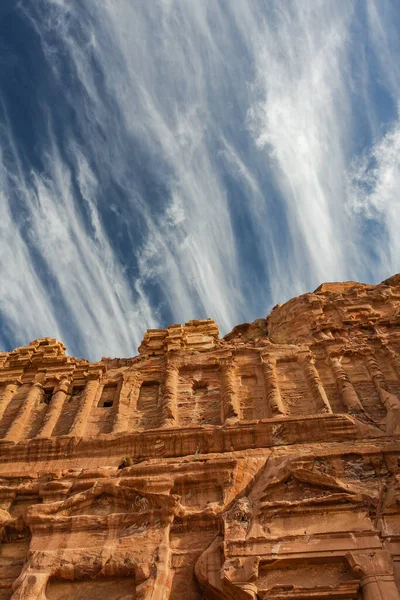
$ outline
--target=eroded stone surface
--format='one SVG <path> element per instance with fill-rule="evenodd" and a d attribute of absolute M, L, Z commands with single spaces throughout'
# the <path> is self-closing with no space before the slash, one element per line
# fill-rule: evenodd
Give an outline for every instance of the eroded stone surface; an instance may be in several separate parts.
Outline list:
<path fill-rule="evenodd" d="M 274 308 L 269 317 L 238 326 L 221 340 L 216 323 L 208 319 L 146 332 L 137 357 L 125 359 L 105 358 L 97 364 L 67 356 L 62 342 L 44 337 L 9 353 L 0 353 L 0 600 L 63 600 L 103 598 L 110 600 L 214 600 L 219 599 L 330 600 L 400 600 L 400 477 L 399 473 L 400 393 L 400 275 L 375 286 L 351 282 L 322 284 L 318 289 Z"/>

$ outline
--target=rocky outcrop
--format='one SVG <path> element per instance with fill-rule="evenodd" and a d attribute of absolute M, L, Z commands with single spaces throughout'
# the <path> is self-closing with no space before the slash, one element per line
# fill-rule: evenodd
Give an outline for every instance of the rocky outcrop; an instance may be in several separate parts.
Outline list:
<path fill-rule="evenodd" d="M 400 275 L 375 286 L 351 282 L 322 284 L 318 289 L 274 308 L 269 317 L 236 327 L 222 339 L 217 326 L 210 318 L 146 332 L 137 357 L 124 359 L 105 358 L 95 364 L 67 356 L 63 344 L 47 337 L 0 356 L 0 600 L 87 600 L 97 597 L 113 600 L 223 600 L 400 599 L 400 445 Z"/>

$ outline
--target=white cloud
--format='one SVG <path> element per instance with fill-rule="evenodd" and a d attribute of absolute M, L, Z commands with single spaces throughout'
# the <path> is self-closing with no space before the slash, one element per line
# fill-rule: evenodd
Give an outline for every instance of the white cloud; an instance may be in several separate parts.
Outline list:
<path fill-rule="evenodd" d="M 54 116 L 51 106 L 48 128 L 41 141 L 48 168 L 25 174 L 10 124 L 6 124 L 5 137 L 14 147 L 14 173 L 7 164 L 3 185 L 4 222 L 13 231 L 16 221 L 7 207 L 11 188 L 20 190 L 30 224 L 29 244 L 40 256 L 85 342 L 74 344 L 91 356 L 132 354 L 147 327 L 160 325 L 161 314 L 170 314 L 176 323 L 204 314 L 215 318 L 224 332 L 241 320 L 256 318 L 276 303 L 316 286 L 324 280 L 386 276 L 398 263 L 400 250 L 395 240 L 398 130 L 396 125 L 382 134 L 378 113 L 369 93 L 371 78 L 363 37 L 357 31 L 359 3 L 316 0 L 308 3 L 295 2 L 158 0 L 153 2 L 123 0 L 87 1 L 39 0 L 34 4 L 22 1 L 21 7 L 41 39 L 47 63 L 74 114 L 75 124 L 65 121 L 61 135 L 53 132 Z M 19 339 L 45 329 L 45 319 L 31 315 L 16 323 L 22 307 L 21 289 L 27 288 L 36 314 L 49 315 L 50 329 L 74 345 L 73 337 L 32 267 L 29 249 L 17 232 L 13 239 L 4 278 L 9 294 L 2 293 L 1 305 Z M 368 35 L 380 62 L 384 88 L 396 99 L 399 83 L 393 17 L 394 3 L 387 2 L 385 21 L 378 3 L 369 1 L 366 8 Z M 361 238 L 362 224 L 372 212 L 391 235 L 376 264 L 369 266 L 364 255 L 373 242 Z M 376 145 L 370 155 L 353 163 L 359 132 L 361 111 Z M 354 55 L 364 56 L 359 72 L 360 90 L 354 81 Z M 113 214 L 114 235 L 103 217 Z M 358 163 L 349 179 L 349 165 Z"/>
<path fill-rule="evenodd" d="M 400 220 L 400 117 L 385 135 L 377 141 L 370 151 L 354 162 L 349 178 L 349 206 L 350 210 L 375 222 L 379 227 L 379 234 L 376 250 L 379 260 L 372 266 L 376 273 L 382 273 L 393 274 L 399 270 L 400 248 L 399 230 Z"/>
<path fill-rule="evenodd" d="M 348 57 L 347 44 L 353 9 L 352 3 L 315 2 L 306 4 L 287 2 L 263 22 L 263 34 L 257 35 L 254 50 L 257 74 L 255 89 L 258 100 L 254 100 L 249 111 L 250 122 L 256 142 L 268 155 L 272 175 L 283 197 L 293 251 L 290 255 L 289 273 L 283 273 L 284 289 L 292 294 L 307 285 L 326 279 L 340 279 L 349 275 L 346 240 L 352 240 L 351 224 L 346 221 L 343 211 L 344 191 L 344 174 L 348 157 L 349 132 L 351 125 L 349 94 L 346 79 Z"/>
<path fill-rule="evenodd" d="M 366 219 L 370 229 L 374 230 L 372 250 L 376 257 L 374 263 L 368 265 L 375 278 L 379 279 L 399 271 L 400 257 L 400 243 L 398 234 L 400 223 L 400 69 L 398 58 L 400 51 L 400 41 L 398 35 L 398 26 L 400 16 L 395 3 L 369 0 L 367 10 L 370 38 L 375 57 L 379 65 L 379 85 L 388 91 L 395 107 L 397 104 L 397 118 L 392 122 L 374 128 L 374 141 L 371 147 L 353 160 L 348 175 L 348 210 L 360 220 Z"/>
<path fill-rule="evenodd" d="M 38 276 L 33 265 L 29 250 L 21 233 L 15 224 L 9 201 L 14 194 L 14 187 L 22 195 L 25 191 L 22 186 L 18 189 L 20 182 L 10 177 L 5 166 L 3 153 L 0 152 L 0 271 L 1 275 L 0 316 L 2 323 L 1 340 L 8 329 L 18 345 L 24 345 L 33 338 L 46 336 L 59 336 L 59 329 L 49 299 L 48 294 Z M 5 139 L 2 135 L 2 147 Z"/>

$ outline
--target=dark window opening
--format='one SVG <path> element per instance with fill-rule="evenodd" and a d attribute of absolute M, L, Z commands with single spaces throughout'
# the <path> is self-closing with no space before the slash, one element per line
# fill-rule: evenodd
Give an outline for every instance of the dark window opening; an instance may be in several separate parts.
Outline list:
<path fill-rule="evenodd" d="M 196 392 L 203 392 L 203 393 L 207 392 L 208 388 L 208 383 L 205 381 L 201 380 L 199 381 L 195 380 L 193 383 L 193 391 Z"/>
<path fill-rule="evenodd" d="M 143 388 L 148 388 L 157 387 L 161 384 L 157 381 L 153 380 L 148 380 L 150 381 L 146 381 L 142 382 L 141 386 L 141 390 Z"/>
<path fill-rule="evenodd" d="M 81 394 L 83 391 L 85 386 L 83 385 L 74 385 L 72 389 L 72 391 L 71 395 L 75 396 L 76 395 Z"/>
<path fill-rule="evenodd" d="M 113 406 L 114 401 L 117 390 L 117 386 L 116 384 L 112 384 L 110 385 L 106 385 L 103 389 L 103 391 L 100 399 L 98 403 L 98 407 L 101 408 L 109 408 Z"/>
<path fill-rule="evenodd" d="M 42 402 L 48 405 L 51 401 L 54 389 L 53 388 L 51 389 L 44 389 L 43 391 L 43 395 Z"/>
<path fill-rule="evenodd" d="M 69 401 L 72 401 L 80 398 L 85 388 L 85 386 L 83 385 L 73 385 L 70 395 Z"/>

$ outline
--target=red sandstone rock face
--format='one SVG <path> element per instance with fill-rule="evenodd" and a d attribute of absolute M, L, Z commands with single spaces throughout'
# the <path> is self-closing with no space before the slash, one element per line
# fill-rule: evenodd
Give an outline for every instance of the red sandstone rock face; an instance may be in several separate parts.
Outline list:
<path fill-rule="evenodd" d="M 269 317 L 235 327 L 223 340 L 214 321 L 203 320 L 147 332 L 135 359 L 104 359 L 96 364 L 66 356 L 63 344 L 44 338 L 9 353 L 0 353 L 0 521 L 3 535 L 0 547 L 0 600 L 87 600 L 100 597 L 109 600 L 256 600 L 360 600 L 399 600 L 400 577 L 399 454 L 400 412 L 400 275 L 374 286 L 351 282 L 322 284 L 317 290 L 274 308 Z"/>

